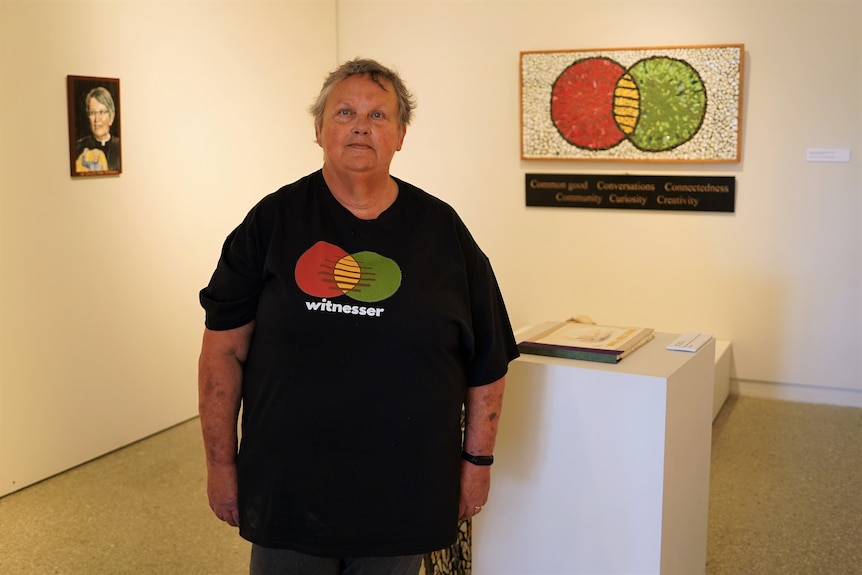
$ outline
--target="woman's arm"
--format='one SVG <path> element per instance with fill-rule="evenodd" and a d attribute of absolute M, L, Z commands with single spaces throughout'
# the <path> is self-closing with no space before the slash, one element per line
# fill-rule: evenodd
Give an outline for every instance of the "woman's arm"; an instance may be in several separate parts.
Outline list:
<path fill-rule="evenodd" d="M 239 522 L 236 459 L 238 444 L 237 423 L 241 402 L 243 364 L 246 359 L 255 324 L 251 322 L 236 329 L 217 331 L 206 329 L 203 336 L 198 375 L 199 409 L 207 466 L 207 491 L 210 506 L 218 518 L 235 527 Z"/>
<path fill-rule="evenodd" d="M 468 388 L 465 403 L 465 432 L 463 450 L 474 456 L 493 455 L 496 439 L 505 385 L 505 376 L 490 384 Z M 490 488 L 490 466 L 479 466 L 464 460 L 461 465 L 460 519 L 466 519 L 478 513 L 487 501 Z"/>

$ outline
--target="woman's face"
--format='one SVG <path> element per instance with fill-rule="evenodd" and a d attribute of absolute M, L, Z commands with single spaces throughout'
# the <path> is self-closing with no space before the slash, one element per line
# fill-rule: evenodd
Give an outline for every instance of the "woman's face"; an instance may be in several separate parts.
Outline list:
<path fill-rule="evenodd" d="M 316 138 L 324 153 L 324 163 L 342 173 L 378 171 L 387 175 L 393 155 L 401 149 L 406 129 L 398 124 L 398 102 L 392 84 L 383 80 L 384 88 L 366 75 L 357 75 L 348 78 L 333 86 L 325 105 L 322 126 L 316 130 Z"/>
<path fill-rule="evenodd" d="M 87 109 L 91 132 L 97 140 L 104 141 L 108 139 L 110 135 L 110 129 L 114 120 L 114 114 L 108 111 L 106 106 L 94 98 L 89 98 Z"/>

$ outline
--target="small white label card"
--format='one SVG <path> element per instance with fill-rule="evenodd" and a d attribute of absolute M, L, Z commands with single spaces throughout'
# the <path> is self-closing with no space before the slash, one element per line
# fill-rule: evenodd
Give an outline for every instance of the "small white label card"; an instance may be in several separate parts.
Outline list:
<path fill-rule="evenodd" d="M 694 352 L 712 339 L 712 335 L 710 334 L 698 332 L 687 332 L 682 334 L 672 341 L 667 347 L 668 350 Z"/>
<path fill-rule="evenodd" d="M 850 149 L 812 148 L 806 149 L 806 160 L 809 162 L 850 162 Z"/>

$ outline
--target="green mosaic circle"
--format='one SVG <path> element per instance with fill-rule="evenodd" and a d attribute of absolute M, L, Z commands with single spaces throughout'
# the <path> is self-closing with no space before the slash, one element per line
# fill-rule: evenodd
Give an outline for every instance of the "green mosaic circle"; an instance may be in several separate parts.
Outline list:
<path fill-rule="evenodd" d="M 628 137 L 629 141 L 640 150 L 654 152 L 670 150 L 690 140 L 700 130 L 705 114 L 707 102 L 706 89 L 697 71 L 685 61 L 667 57 L 651 57 L 639 61 L 629 69 L 629 74 L 636 84 L 640 95 L 640 110 L 636 127 Z"/>

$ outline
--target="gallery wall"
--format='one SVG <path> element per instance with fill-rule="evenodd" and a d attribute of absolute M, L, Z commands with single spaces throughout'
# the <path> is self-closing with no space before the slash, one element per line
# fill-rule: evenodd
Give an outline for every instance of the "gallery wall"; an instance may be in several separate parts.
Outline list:
<path fill-rule="evenodd" d="M 493 260 L 517 326 L 585 314 L 602 323 L 651 326 L 666 332 L 705 331 L 732 342 L 736 391 L 789 399 L 862 405 L 862 269 L 860 139 L 860 3 L 856 1 L 601 1 L 400 2 L 350 1 L 340 5 L 339 55 L 370 54 L 397 63 L 418 94 L 419 111 L 394 170 L 456 205 Z M 746 50 L 742 121 L 742 162 L 727 164 L 683 164 L 522 161 L 519 154 L 519 51 L 708 45 L 742 43 Z M 524 173 L 551 173 L 713 175 L 736 177 L 736 211 L 732 214 L 525 208 Z M 851 150 L 850 163 L 807 163 L 809 147 Z M 385 20 L 386 34 L 364 33 Z"/>
<path fill-rule="evenodd" d="M 516 327 L 584 313 L 603 323 L 646 325 L 664 331 L 703 330 L 732 341 L 739 392 L 862 406 L 862 179 L 859 162 L 862 89 L 862 18 L 858 1 L 513 1 L 336 0 L 124 2 L 0 0 L 0 358 L 0 495 L 196 415 L 196 363 L 203 317 L 196 294 L 209 277 L 225 235 L 259 197 L 319 166 L 321 157 L 306 110 L 324 75 L 340 60 L 367 55 L 397 67 L 418 97 L 419 109 L 392 172 L 453 204 L 491 258 Z M 648 47 L 745 43 L 742 162 L 714 165 L 523 161 L 519 154 L 518 58 L 521 50 Z M 737 178 L 736 212 L 731 214 L 583 210 L 524 207 L 525 172 L 724 175 Z M 67 74 L 120 77 L 124 173 L 117 177 L 69 178 L 65 80 Z M 805 162 L 806 148 L 851 149 L 850 163 L 826 164 Z"/>
<path fill-rule="evenodd" d="M 307 108 L 327 71 L 336 64 L 335 2 L 171 2 L 1 1 L 0 10 L 0 240 L 0 495 L 197 415 L 196 368 L 204 317 L 196 296 L 213 271 L 223 239 L 259 197 L 308 171 L 321 160 Z M 68 74 L 120 78 L 123 161 L 123 175 L 74 179 L 69 176 L 66 83 Z"/>

